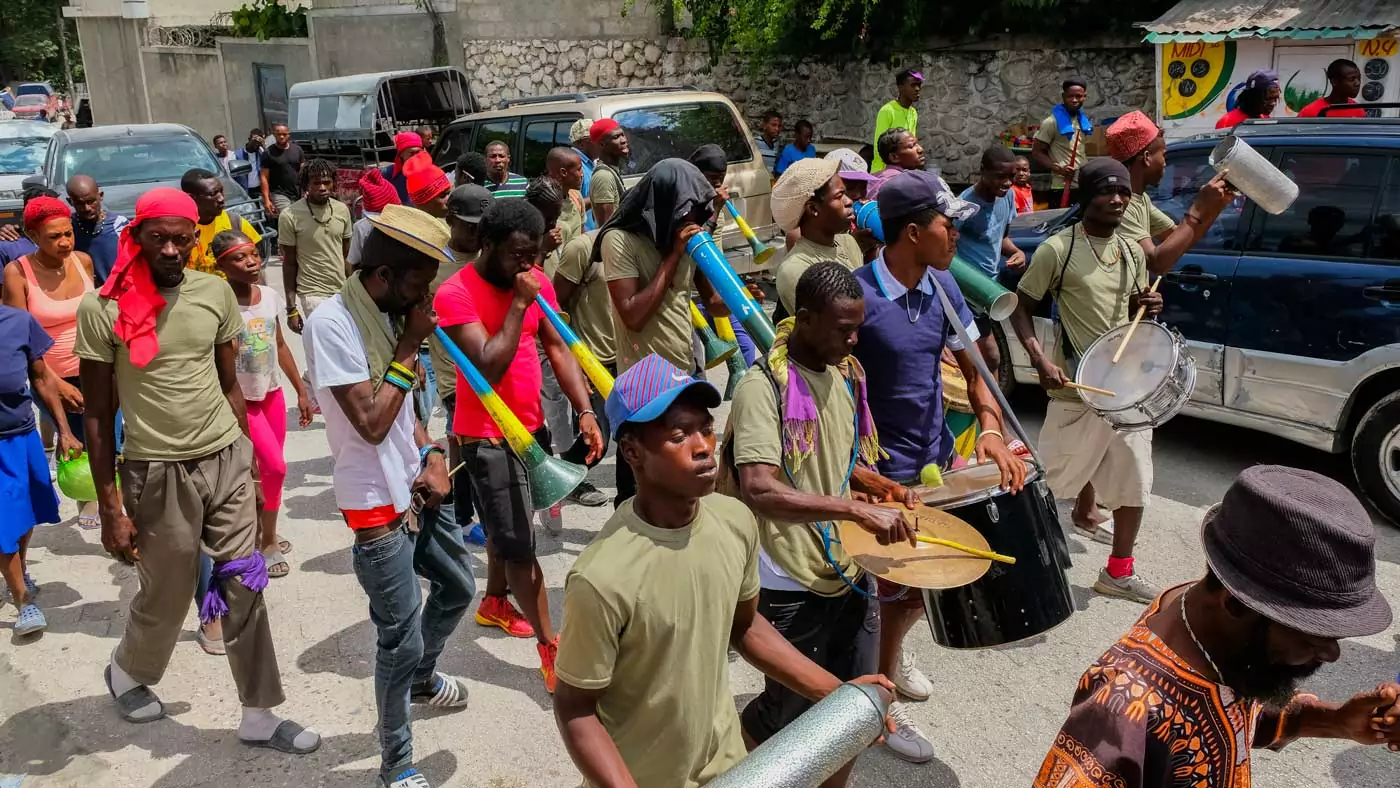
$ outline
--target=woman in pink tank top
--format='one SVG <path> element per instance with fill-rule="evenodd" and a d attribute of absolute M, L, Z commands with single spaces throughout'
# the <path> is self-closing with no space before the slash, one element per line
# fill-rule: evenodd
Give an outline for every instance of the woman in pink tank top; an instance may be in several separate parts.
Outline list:
<path fill-rule="evenodd" d="M 24 231 L 38 247 L 37 251 L 10 263 L 4 269 L 3 300 L 6 305 L 28 311 L 44 329 L 55 344 L 45 356 L 46 365 L 60 378 L 59 391 L 68 424 L 75 436 L 83 436 L 83 402 L 78 374 L 79 362 L 74 352 L 79 304 L 87 293 L 94 290 L 93 263 L 87 254 L 75 251 L 71 212 L 66 204 L 55 198 L 39 197 L 25 204 Z M 80 502 L 80 526 L 90 528 L 97 526 L 96 504 L 92 502 Z"/>

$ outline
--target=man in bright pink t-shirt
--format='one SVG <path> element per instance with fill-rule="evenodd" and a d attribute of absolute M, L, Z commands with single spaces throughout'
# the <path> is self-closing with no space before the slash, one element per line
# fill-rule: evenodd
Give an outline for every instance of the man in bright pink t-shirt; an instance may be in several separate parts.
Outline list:
<path fill-rule="evenodd" d="M 554 287 L 538 266 L 546 223 L 539 211 L 524 200 L 505 199 L 494 201 L 480 221 L 478 232 L 482 247 L 478 258 L 440 286 L 433 304 L 441 326 L 493 387 L 496 393 L 544 448 L 550 446 L 541 407 L 542 370 L 535 343 L 537 334 L 564 393 L 578 414 L 579 430 L 590 447 L 588 463 L 601 457 L 604 443 L 582 370 L 535 300 L 538 295 L 557 310 Z M 551 622 L 542 572 L 535 555 L 530 484 L 524 464 L 505 443 L 500 430 L 458 370 L 458 395 L 452 424 L 465 469 L 454 478 L 454 485 L 469 484 L 487 536 L 488 580 L 475 620 L 481 625 L 496 626 L 517 637 L 536 637 L 546 688 L 553 693 L 557 640 Z M 520 613 L 506 599 L 511 592 L 520 606 Z"/>

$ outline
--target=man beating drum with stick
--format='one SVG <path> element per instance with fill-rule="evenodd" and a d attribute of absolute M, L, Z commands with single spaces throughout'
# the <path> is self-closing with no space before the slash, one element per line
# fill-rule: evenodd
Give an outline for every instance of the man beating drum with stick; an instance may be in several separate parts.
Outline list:
<path fill-rule="evenodd" d="M 1095 159 L 1081 170 L 1077 198 L 1081 221 L 1050 238 L 1038 248 L 1019 286 L 1020 301 L 1011 323 L 1052 399 L 1039 444 L 1050 485 L 1058 498 L 1070 498 L 1089 488 L 1113 513 L 1114 529 L 1111 536 L 1092 527 L 1078 529 L 1098 541 L 1111 541 L 1112 551 L 1093 588 L 1099 593 L 1148 604 L 1160 591 L 1134 571 L 1133 549 L 1152 486 L 1151 431 L 1119 431 L 1082 401 L 1072 375 L 1084 353 L 1100 336 L 1136 317 L 1157 315 L 1162 309 L 1162 296 L 1149 280 L 1149 273 L 1165 273 L 1148 261 L 1165 261 L 1168 271 L 1175 260 L 1169 255 L 1153 255 L 1137 240 L 1119 230 L 1132 199 L 1132 176 L 1123 164 L 1113 159 Z M 1049 354 L 1036 338 L 1032 317 L 1040 301 L 1048 296 L 1058 300 L 1059 320 Z M 1186 222 L 1204 228 L 1208 223 L 1199 203 L 1226 194 L 1230 188 L 1219 177 L 1204 188 Z M 1076 526 L 1085 512 L 1075 511 Z"/>

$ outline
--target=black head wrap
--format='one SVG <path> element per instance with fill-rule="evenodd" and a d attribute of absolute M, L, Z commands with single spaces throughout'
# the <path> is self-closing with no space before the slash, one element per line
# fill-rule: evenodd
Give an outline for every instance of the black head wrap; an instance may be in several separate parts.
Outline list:
<path fill-rule="evenodd" d="M 688 220 L 702 225 L 712 217 L 715 191 L 696 165 L 683 159 L 669 158 L 656 163 L 639 183 L 627 192 L 612 217 L 599 229 L 590 260 L 601 261 L 602 242 L 606 235 L 615 230 L 622 230 L 647 237 L 663 255 L 669 254 L 678 229 Z"/>

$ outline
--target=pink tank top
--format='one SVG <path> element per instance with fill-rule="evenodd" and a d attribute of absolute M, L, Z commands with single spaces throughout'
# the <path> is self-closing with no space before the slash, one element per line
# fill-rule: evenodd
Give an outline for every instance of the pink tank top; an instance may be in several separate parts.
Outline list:
<path fill-rule="evenodd" d="M 74 352 L 77 329 L 77 313 L 84 294 L 94 290 L 94 283 L 77 259 L 76 255 L 70 255 L 65 262 L 65 276 L 75 270 L 85 286 L 80 295 L 66 299 L 54 299 L 46 293 L 38 283 L 27 254 L 18 260 L 28 283 L 27 307 L 32 316 L 37 320 L 54 342 L 54 346 L 44 357 L 45 363 L 61 378 L 71 378 L 78 375 L 79 361 Z"/>

